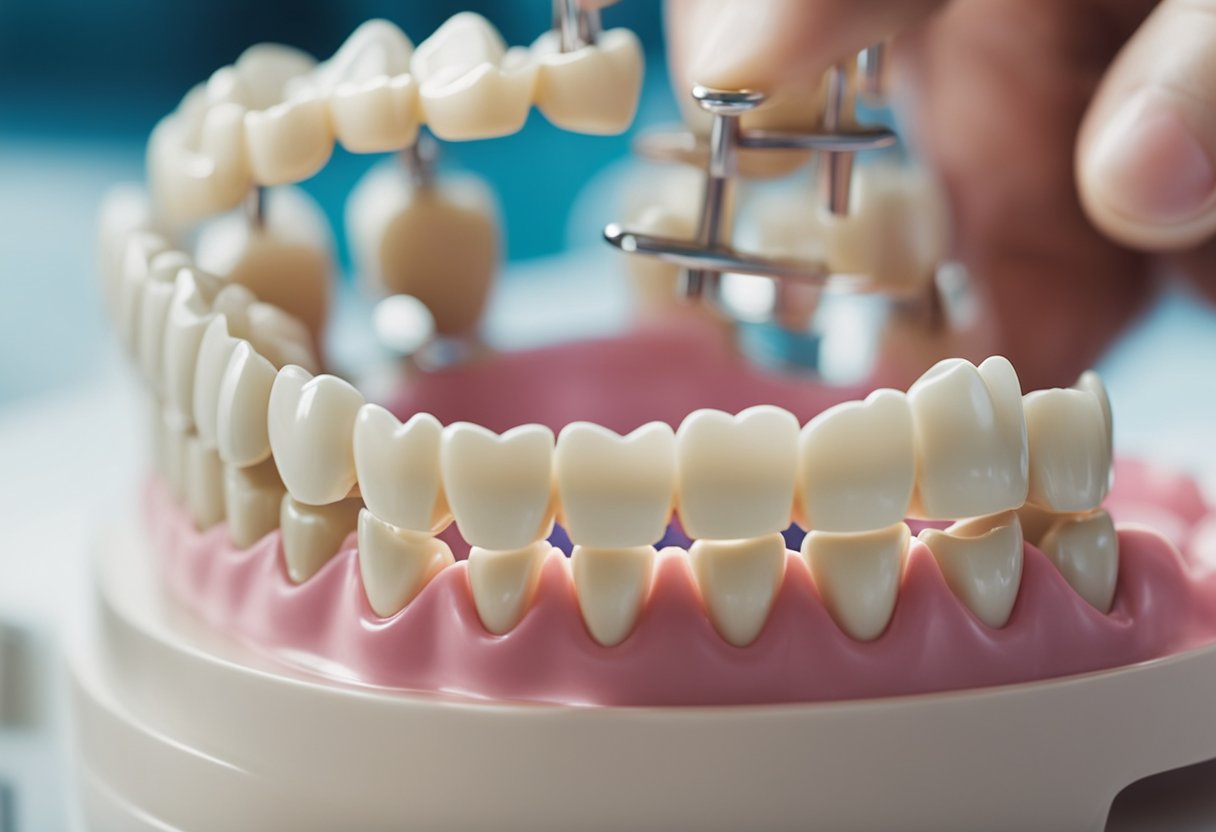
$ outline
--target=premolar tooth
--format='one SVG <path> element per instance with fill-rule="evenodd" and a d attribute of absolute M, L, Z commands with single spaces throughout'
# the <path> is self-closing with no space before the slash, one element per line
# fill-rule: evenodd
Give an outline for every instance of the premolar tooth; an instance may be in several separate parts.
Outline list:
<path fill-rule="evenodd" d="M 803 543 L 802 554 L 808 565 L 826 609 L 841 628 L 854 639 L 865 641 L 876 639 L 885 631 L 895 607 L 904 560 L 910 542 L 910 530 L 901 522 L 883 529 L 859 533 L 831 533 L 816 531 L 809 532 Z"/>
<path fill-rule="evenodd" d="M 462 535 L 472 546 L 501 551 L 519 550 L 548 535 L 553 517 L 551 478 L 554 438 L 550 429 L 539 425 L 523 425 L 500 435 L 472 423 L 456 423 L 445 428 L 441 441 L 440 464 L 447 500 Z"/>
<path fill-rule="evenodd" d="M 756 537 L 785 529 L 789 525 L 795 487 L 799 425 L 793 414 L 773 406 L 757 406 L 733 416 L 717 410 L 700 410 L 688 415 L 677 432 L 677 489 L 680 515 L 685 531 L 693 538 L 732 540 Z"/>
<path fill-rule="evenodd" d="M 362 395 L 348 383 L 331 375 L 314 376 L 299 367 L 289 366 L 279 371 L 270 394 L 268 412 L 268 430 L 270 445 L 280 474 L 289 492 L 297 501 L 311 505 L 324 505 L 343 500 L 357 481 L 353 449 L 353 432 L 357 414 L 364 403 Z"/>
<path fill-rule="evenodd" d="M 775 597 L 784 577 L 786 551 L 784 537 L 778 533 L 746 540 L 696 540 L 689 550 L 690 564 L 715 629 L 730 644 L 744 648 L 756 639 L 763 628 Z"/>
<path fill-rule="evenodd" d="M 271 456 L 268 422 L 269 403 L 277 372 L 270 362 L 260 355 L 245 341 L 235 346 L 223 375 L 217 399 L 216 416 L 216 441 L 221 457 L 226 464 L 242 468 L 258 465 Z"/>
<path fill-rule="evenodd" d="M 1020 507 L 1026 500 L 1028 485 L 1027 435 L 1019 381 L 1007 359 L 993 356 L 977 367 L 962 359 L 950 359 L 937 363 L 908 390 L 908 399 L 912 408 L 919 474 L 912 512 L 927 519 L 948 519 L 986 515 Z"/>
<path fill-rule="evenodd" d="M 803 516 L 809 529 L 830 532 L 861 532 L 888 528 L 906 516 L 915 483 L 916 466 L 912 412 L 906 396 L 892 389 L 873 392 L 864 402 L 848 402 L 828 409 L 810 421 L 801 431 L 798 454 L 799 488 Z"/>
<path fill-rule="evenodd" d="M 1029 393 L 1024 399 L 1030 456 L 1028 501 L 1056 512 L 1088 511 L 1097 508 L 1106 497 L 1112 462 L 1105 416 L 1099 399 L 1091 392 L 1069 389 L 1053 389 Z"/>
<path fill-rule="evenodd" d="M 562 522 L 572 541 L 586 546 L 615 548 L 645 546 L 661 539 L 671 517 L 675 477 L 675 435 L 667 424 L 656 422 L 644 426 L 624 437 L 593 423 L 576 422 L 563 429 L 557 441 L 555 456 L 555 472 L 563 516 Z"/>
<path fill-rule="evenodd" d="M 185 452 L 185 485 L 186 501 L 197 527 L 204 531 L 216 525 L 225 518 L 225 494 L 222 462 L 214 449 L 206 447 L 195 434 L 186 437 Z"/>
<path fill-rule="evenodd" d="M 315 506 L 300 503 L 287 494 L 282 501 L 280 523 L 282 531 L 282 543 L 288 575 L 295 584 L 303 583 L 313 576 L 337 553 L 346 537 L 356 529 L 362 504 L 359 499 L 345 499 L 327 505 Z"/>
<path fill-rule="evenodd" d="M 532 601 L 544 562 L 553 547 L 545 541 L 539 541 L 514 550 L 491 550 L 475 546 L 470 551 L 468 559 L 468 576 L 473 599 L 483 626 L 492 634 L 502 635 L 511 631 L 523 617 Z"/>
<path fill-rule="evenodd" d="M 248 468 L 224 467 L 224 495 L 229 537 L 233 544 L 240 549 L 246 549 L 279 526 L 281 508 L 286 494 L 286 489 L 282 482 L 272 459 L 268 459 L 260 464 Z"/>
<path fill-rule="evenodd" d="M 1112 607 L 1118 578 L 1119 555 L 1117 534 L 1108 512 L 1099 510 L 1084 515 L 1060 519 L 1044 536 L 1039 547 L 1054 563 L 1070 586 L 1092 606 L 1101 612 L 1108 613 Z"/>
<path fill-rule="evenodd" d="M 1023 536 L 1016 512 L 1008 511 L 999 514 L 957 522 L 944 531 L 928 529 L 921 532 L 918 538 L 929 547 L 947 583 L 956 596 L 986 625 L 995 629 L 1005 627 L 1019 592 L 1023 563 Z"/>
<path fill-rule="evenodd" d="M 564 129 L 585 133 L 606 135 L 620 133 L 629 127 L 636 111 L 644 67 L 643 53 L 636 35 L 626 29 L 613 29 L 600 34 L 595 43 L 568 53 L 561 53 L 558 33 L 552 30 L 541 36 L 532 48 L 539 67 L 535 97 L 536 105 L 553 124 Z"/>
<path fill-rule="evenodd" d="M 366 404 L 358 411 L 353 437 L 354 458 L 361 494 L 369 510 L 379 519 L 397 528 L 417 533 L 432 533 L 441 530 L 450 522 L 450 513 L 443 498 L 439 459 L 443 426 L 430 414 L 420 413 L 413 416 L 403 425 L 394 415 L 378 405 Z"/>
<path fill-rule="evenodd" d="M 430 580 L 444 568 L 455 561 L 448 545 L 430 535 L 401 529 L 379 520 L 365 508 L 359 515 L 358 530 L 359 564 L 364 587 L 371 607 L 381 618 L 387 618 L 404 608 Z"/>
<path fill-rule="evenodd" d="M 292 184 L 311 177 L 323 168 L 332 154 L 334 139 L 329 121 L 326 104 L 321 97 L 303 95 L 261 110 L 250 111 L 244 115 L 246 150 L 253 178 L 261 185 L 275 185 Z"/>
<path fill-rule="evenodd" d="M 650 587 L 656 553 L 652 545 L 616 548 L 598 548 L 576 545 L 571 556 L 571 569 L 581 611 L 588 630 L 596 642 L 605 647 L 615 646 L 625 640 L 632 631 Z"/>
<path fill-rule="evenodd" d="M 139 306 L 138 328 L 136 353 L 142 373 L 153 390 L 162 395 L 164 391 L 164 342 L 169 308 L 174 295 L 177 275 L 180 270 L 192 265 L 190 258 L 182 252 L 169 250 L 156 255 L 151 261 Z"/>

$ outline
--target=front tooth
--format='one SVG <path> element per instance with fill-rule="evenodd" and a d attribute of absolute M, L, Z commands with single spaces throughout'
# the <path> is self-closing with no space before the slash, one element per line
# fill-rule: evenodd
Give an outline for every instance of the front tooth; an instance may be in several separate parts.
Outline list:
<path fill-rule="evenodd" d="M 235 346 L 223 375 L 217 398 L 215 431 L 217 446 L 222 459 L 226 464 L 242 468 L 258 465 L 271 456 L 268 420 L 270 397 L 276 378 L 276 370 L 270 362 L 259 354 L 245 341 Z"/>
<path fill-rule="evenodd" d="M 169 308 L 174 295 L 177 275 L 180 270 L 192 265 L 190 258 L 184 253 L 177 251 L 165 251 L 155 256 L 151 262 L 139 306 L 136 355 L 144 377 L 153 390 L 162 395 L 164 391 L 163 349 Z"/>
<path fill-rule="evenodd" d="M 1118 578 L 1119 555 L 1117 534 L 1110 517 L 1105 511 L 1099 510 L 1081 516 L 1062 518 L 1045 535 L 1039 547 L 1052 561 L 1072 588 L 1091 605 L 1101 612 L 1108 613 L 1112 607 Z"/>
<path fill-rule="evenodd" d="M 116 328 L 121 341 L 131 355 L 135 356 L 139 345 L 140 311 L 145 286 L 149 278 L 153 261 L 157 255 L 170 250 L 170 246 L 162 236 L 148 232 L 136 232 L 130 236 L 122 258 L 121 275 L 117 290 L 116 315 Z"/>
<path fill-rule="evenodd" d="M 417 533 L 432 533 L 442 530 L 450 520 L 450 514 L 444 501 L 441 484 L 439 457 L 443 426 L 430 414 L 420 413 L 413 416 L 403 425 L 389 412 L 378 405 L 366 404 L 358 411 L 353 434 L 354 461 L 361 493 L 369 510 L 379 519 L 395 527 Z"/>
<path fill-rule="evenodd" d="M 260 464 L 245 468 L 224 466 L 224 499 L 230 540 L 238 549 L 246 549 L 279 526 L 280 514 L 286 491 L 272 459 L 268 459 Z"/>
<path fill-rule="evenodd" d="M 346 538 L 356 529 L 362 502 L 357 499 L 345 499 L 327 505 L 317 506 L 303 504 L 295 500 L 288 494 L 282 500 L 280 521 L 284 557 L 289 578 L 297 584 L 307 581 L 337 554 Z"/>
<path fill-rule="evenodd" d="M 288 365 L 277 374 L 271 391 L 268 410 L 268 435 L 276 465 L 290 494 L 299 502 L 314 505 L 325 505 L 342 500 L 357 482 L 353 448 L 353 431 L 358 411 L 365 404 L 362 395 L 348 383 L 331 375 L 313 376 L 301 368 Z"/>
<path fill-rule="evenodd" d="M 196 367 L 192 409 L 195 428 L 204 446 L 214 448 L 217 444 L 216 428 L 220 390 L 225 373 L 232 356 L 241 339 L 230 335 L 228 318 L 224 315 L 216 314 L 207 326 L 200 343 Z"/>
<path fill-rule="evenodd" d="M 334 140 L 324 99 L 314 96 L 302 96 L 261 110 L 249 111 L 244 118 L 246 148 L 251 172 L 255 181 L 263 186 L 291 184 L 310 178 L 324 167 L 332 153 Z"/>
<path fill-rule="evenodd" d="M 224 519 L 224 488 L 223 465 L 214 448 L 207 448 L 197 435 L 191 435 L 186 438 L 184 476 L 186 501 L 198 529 L 205 531 L 216 525 Z"/>
<path fill-rule="evenodd" d="M 644 67 L 643 53 L 636 35 L 626 29 L 613 29 L 600 34 L 595 43 L 568 53 L 561 53 L 558 32 L 549 31 L 532 46 L 539 67 L 535 97 L 536 105 L 551 122 L 561 128 L 578 132 L 603 135 L 620 133 L 629 128 L 636 111 Z"/>
<path fill-rule="evenodd" d="M 795 487 L 799 425 L 793 414 L 774 406 L 757 406 L 733 416 L 717 410 L 699 410 L 686 417 L 677 434 L 677 489 L 680 517 L 689 537 L 732 540 L 756 537 L 783 530 L 789 526 Z"/>
<path fill-rule="evenodd" d="M 653 546 L 640 546 L 616 548 L 598 548 L 576 545 L 571 556 L 571 569 L 581 612 L 588 630 L 597 643 L 606 647 L 614 646 L 625 640 L 632 632 L 650 587 L 656 553 Z"/>
<path fill-rule="evenodd" d="M 551 475 L 554 441 L 552 432 L 544 426 L 526 424 L 500 435 L 472 423 L 456 423 L 444 429 L 440 450 L 440 464 L 447 500 L 462 536 L 473 546 L 494 550 L 519 550 L 548 535 L 553 519 Z"/>
<path fill-rule="evenodd" d="M 576 422 L 563 429 L 557 441 L 554 464 L 564 526 L 573 542 L 587 546 L 612 548 L 644 546 L 662 539 L 671 516 L 675 478 L 675 435 L 667 424 L 656 422 L 642 427 L 624 437 L 593 423 Z"/>
<path fill-rule="evenodd" d="M 862 532 L 888 528 L 906 516 L 915 483 L 916 466 L 912 412 L 906 396 L 894 390 L 877 390 L 863 402 L 848 402 L 828 409 L 810 421 L 801 432 L 798 451 L 799 491 L 806 528 L 828 532 Z"/>
<path fill-rule="evenodd" d="M 538 584 L 542 568 L 553 548 L 547 541 L 538 541 L 514 550 L 491 550 L 475 546 L 470 551 L 468 558 L 468 575 L 472 596 L 481 621 L 486 630 L 495 635 L 502 635 L 511 631 L 523 617 L 530 605 Z"/>
<path fill-rule="evenodd" d="M 1113 447 L 1113 419 L 1112 408 L 1106 388 L 1100 377 L 1095 371 L 1087 370 L 1082 374 L 1074 385 L 1075 389 L 1087 392 L 1094 396 L 1098 402 L 1103 414 L 1108 445 L 1108 449 Z M 1113 449 L 1108 451 L 1113 457 Z"/>
<path fill-rule="evenodd" d="M 860 533 L 834 533 L 811 531 L 804 540 L 802 550 L 826 609 L 840 627 L 854 639 L 865 641 L 876 639 L 885 631 L 895 608 L 904 559 L 910 540 L 910 530 L 901 522 L 883 529 Z"/>
<path fill-rule="evenodd" d="M 786 556 L 785 540 L 781 534 L 777 533 L 746 540 L 696 540 L 689 549 L 690 564 L 715 629 L 729 644 L 745 648 L 756 639 L 763 628 L 784 575 Z"/>
<path fill-rule="evenodd" d="M 212 278 L 193 269 L 183 269 L 179 273 L 173 298 L 170 305 L 163 341 L 163 384 L 169 409 L 184 423 L 193 425 L 193 397 L 198 356 L 203 336 L 212 319 L 211 304 L 216 296 L 217 286 Z"/>
<path fill-rule="evenodd" d="M 1105 418 L 1100 400 L 1090 392 L 1068 389 L 1053 389 L 1029 393 L 1024 399 L 1030 457 L 1028 502 L 1058 512 L 1088 511 L 1097 508 L 1106 497 L 1112 462 Z"/>
<path fill-rule="evenodd" d="M 1016 512 L 1008 511 L 999 514 L 957 522 L 944 531 L 925 529 L 918 537 L 931 551 L 950 589 L 983 623 L 996 630 L 1006 625 L 1019 592 L 1023 563 L 1023 534 Z"/>
<path fill-rule="evenodd" d="M 1028 463 L 1027 436 L 1020 387 L 1015 371 L 1006 359 L 992 356 L 977 367 L 962 359 L 948 359 L 935 365 L 907 391 L 912 409 L 919 475 L 912 513 L 926 519 L 948 519 L 986 515 L 1020 507 L 1025 502 L 1028 490 Z"/>
<path fill-rule="evenodd" d="M 359 513 L 358 530 L 358 556 L 364 588 L 373 611 L 382 618 L 387 618 L 404 608 L 433 577 L 455 561 L 448 545 L 428 534 L 401 529 L 379 520 L 365 509 Z"/>

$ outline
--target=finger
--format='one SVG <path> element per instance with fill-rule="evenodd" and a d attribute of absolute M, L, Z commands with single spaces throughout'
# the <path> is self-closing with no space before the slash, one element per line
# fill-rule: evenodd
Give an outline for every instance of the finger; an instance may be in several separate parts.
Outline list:
<path fill-rule="evenodd" d="M 588 9 L 600 9 L 615 4 L 619 0 L 579 0 L 581 7 Z"/>
<path fill-rule="evenodd" d="M 1164 0 L 1117 57 L 1086 117 L 1078 143 L 1077 179 L 1084 206 L 1093 223 L 1116 240 L 1146 250 L 1175 250 L 1194 246 L 1216 233 L 1216 0 Z"/>

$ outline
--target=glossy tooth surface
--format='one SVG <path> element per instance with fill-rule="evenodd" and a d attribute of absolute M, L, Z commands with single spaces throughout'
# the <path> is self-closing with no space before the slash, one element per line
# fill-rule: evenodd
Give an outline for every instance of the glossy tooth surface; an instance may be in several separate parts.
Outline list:
<path fill-rule="evenodd" d="M 493 550 L 519 550 L 547 536 L 552 526 L 553 515 L 551 477 L 555 438 L 549 429 L 539 425 L 524 425 L 498 435 L 480 426 L 461 422 L 445 427 L 440 446 L 440 465 L 447 501 L 462 535 L 472 546 Z"/>
<path fill-rule="evenodd" d="M 1006 625 L 1019 592 L 1023 563 L 1023 537 L 1016 512 L 1009 511 L 990 516 L 961 521 L 942 531 L 926 529 L 918 537 L 929 547 L 950 589 L 985 625 L 997 629 Z"/>
<path fill-rule="evenodd" d="M 378 519 L 365 508 L 359 515 L 358 530 L 359 564 L 364 587 L 371 607 L 376 614 L 385 619 L 404 608 L 430 580 L 444 568 L 454 563 L 454 557 L 447 544 L 429 535 L 397 528 Z"/>
<path fill-rule="evenodd" d="M 759 637 L 784 576 L 786 557 L 785 541 L 781 534 L 770 534 L 747 540 L 696 540 L 689 549 L 690 564 L 714 627 L 726 642 L 744 648 Z"/>
<path fill-rule="evenodd" d="M 303 583 L 313 576 L 331 559 L 337 554 L 346 538 L 356 529 L 362 504 L 359 499 L 344 499 L 328 505 L 312 506 L 300 503 L 287 494 L 282 500 L 280 520 L 284 556 L 289 577 L 295 584 Z"/>
<path fill-rule="evenodd" d="M 879 637 L 886 629 L 895 608 L 904 561 L 910 540 L 910 530 L 901 522 L 884 529 L 859 533 L 832 533 L 811 531 L 803 541 L 802 551 L 825 607 L 839 626 L 854 639 L 868 641 Z"/>
<path fill-rule="evenodd" d="M 629 128 L 636 111 L 644 69 L 643 51 L 635 34 L 625 28 L 602 32 L 595 43 L 565 54 L 560 51 L 560 38 L 555 31 L 546 32 L 531 48 L 539 68 L 535 96 L 536 105 L 552 123 L 561 128 L 578 132 L 603 135 L 620 133 Z"/>
<path fill-rule="evenodd" d="M 205 531 L 223 521 L 225 514 L 225 494 L 222 462 L 214 449 L 206 447 L 197 436 L 192 434 L 186 437 L 184 465 L 184 480 L 187 505 L 198 529 Z"/>
<path fill-rule="evenodd" d="M 169 250 L 156 255 L 151 261 L 139 306 L 136 354 L 143 377 L 155 392 L 163 396 L 165 391 L 163 362 L 164 358 L 164 342 L 169 308 L 175 292 L 177 274 L 182 269 L 192 265 L 190 258 L 182 252 Z"/>
<path fill-rule="evenodd" d="M 217 399 L 216 418 L 216 442 L 221 457 L 226 464 L 242 468 L 256 465 L 268 459 L 271 455 L 268 425 L 269 402 L 276 375 L 275 367 L 245 342 L 236 345 L 223 375 Z"/>
<path fill-rule="evenodd" d="M 1061 519 L 1044 536 L 1039 547 L 1052 561 L 1072 588 L 1092 606 L 1101 612 L 1108 613 L 1112 606 L 1118 581 L 1119 555 L 1117 534 L 1110 516 L 1104 511 L 1099 510 L 1087 514 Z"/>
<path fill-rule="evenodd" d="M 915 484 L 916 465 L 912 412 L 906 396 L 893 390 L 880 390 L 873 393 L 863 402 L 848 402 L 828 409 L 810 421 L 800 433 L 798 456 L 799 493 L 807 528 L 828 532 L 860 532 L 883 529 L 901 521 L 906 515 Z"/>
<path fill-rule="evenodd" d="M 645 546 L 662 539 L 671 516 L 675 482 L 675 435 L 667 424 L 655 422 L 644 426 L 624 437 L 596 424 L 576 421 L 563 429 L 557 441 L 555 456 L 555 473 L 562 510 L 562 522 L 572 541 L 586 546 L 611 548 Z"/>
<path fill-rule="evenodd" d="M 216 426 L 221 385 L 232 356 L 241 339 L 230 335 L 227 316 L 217 313 L 207 326 L 200 343 L 196 366 L 193 399 L 193 420 L 201 442 L 206 447 L 215 448 L 217 444 Z"/>
<path fill-rule="evenodd" d="M 686 417 L 677 434 L 677 490 L 681 522 L 689 537 L 728 540 L 752 538 L 786 529 L 790 523 L 795 488 L 799 423 L 791 413 L 773 406 L 757 406 L 733 416 L 717 410 L 699 410 Z"/>
<path fill-rule="evenodd" d="M 230 540 L 238 548 L 245 549 L 279 527 L 281 509 L 286 492 L 272 459 L 268 459 L 260 464 L 246 468 L 224 467 L 224 499 Z"/>
<path fill-rule="evenodd" d="M 178 275 L 166 322 L 163 343 L 163 386 L 168 407 L 184 423 L 193 425 L 193 398 L 198 357 L 203 336 L 213 317 L 212 302 L 219 294 L 218 283 L 210 276 L 193 269 L 181 269 Z"/>
<path fill-rule="evenodd" d="M 617 548 L 598 548 L 576 545 L 571 556 L 571 569 L 581 612 L 588 631 L 596 642 L 605 647 L 615 646 L 625 640 L 633 629 L 650 588 L 656 553 L 652 545 Z"/>
<path fill-rule="evenodd" d="M 334 140 L 326 103 L 321 97 L 301 96 L 272 106 L 263 110 L 250 111 L 244 115 L 246 150 L 253 179 L 260 185 L 275 185 L 292 184 L 310 178 L 324 167 L 332 153 Z"/>
<path fill-rule="evenodd" d="M 403 425 L 391 412 L 375 404 L 366 404 L 358 411 L 353 434 L 354 459 L 361 494 L 369 510 L 379 519 L 395 527 L 417 533 L 432 533 L 442 530 L 450 521 L 450 515 L 443 497 L 439 457 L 443 426 L 431 414 L 417 413 Z"/>
<path fill-rule="evenodd" d="M 356 482 L 353 435 L 357 413 L 364 403 L 362 395 L 348 383 L 332 375 L 313 376 L 301 368 L 289 365 L 278 372 L 270 394 L 268 414 L 268 429 L 270 444 L 280 474 L 290 494 L 299 502 L 311 505 L 326 505 L 344 499 Z"/>
<path fill-rule="evenodd" d="M 468 558 L 468 576 L 473 599 L 483 626 L 492 634 L 501 635 L 510 632 L 524 616 L 532 601 L 543 565 L 553 547 L 547 541 L 539 541 L 514 550 L 490 550 L 475 546 L 470 551 Z"/>
<path fill-rule="evenodd" d="M 137 232 L 159 232 L 149 197 L 142 186 L 125 183 L 109 189 L 103 198 L 98 216 L 98 264 L 102 282 L 102 293 L 111 317 L 116 320 L 117 307 L 126 250 L 132 235 Z"/>
<path fill-rule="evenodd" d="M 1091 392 L 1069 389 L 1051 389 L 1027 394 L 1024 399 L 1030 457 L 1028 502 L 1058 512 L 1088 511 L 1097 508 L 1105 498 L 1110 479 L 1112 462 L 1105 416 L 1099 399 Z"/>
<path fill-rule="evenodd" d="M 1098 373 L 1092 370 L 1088 370 L 1083 373 L 1073 387 L 1092 394 L 1097 400 L 1102 411 L 1104 419 L 1108 444 L 1108 452 L 1113 457 L 1113 413 L 1107 390 Z"/>
<path fill-rule="evenodd" d="M 131 356 L 136 356 L 139 344 L 141 309 L 145 286 L 148 282 L 153 260 L 160 254 L 170 250 L 169 244 L 162 236 L 149 232 L 135 232 L 129 238 L 123 254 L 117 293 L 115 313 L 116 327 L 120 340 Z"/>
<path fill-rule="evenodd" d="M 908 390 L 908 399 L 912 407 L 919 479 L 911 513 L 930 520 L 982 516 L 1020 507 L 1026 500 L 1028 485 L 1027 433 L 1019 381 L 1007 359 L 993 356 L 977 367 L 962 359 L 948 359 L 935 365 Z"/>

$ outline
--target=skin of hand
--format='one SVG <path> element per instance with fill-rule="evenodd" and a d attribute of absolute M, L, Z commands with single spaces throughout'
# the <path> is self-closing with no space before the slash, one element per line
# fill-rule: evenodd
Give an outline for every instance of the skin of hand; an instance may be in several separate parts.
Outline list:
<path fill-rule="evenodd" d="M 873 43 L 892 38 L 894 99 L 905 137 L 942 180 L 951 199 L 956 254 L 982 284 L 992 311 L 996 346 L 1018 366 L 1025 389 L 1069 384 L 1148 303 L 1155 273 L 1181 273 L 1216 299 L 1216 0 L 667 0 L 669 53 L 677 92 L 695 83 L 779 93 L 782 87 L 820 76 L 830 65 Z"/>

